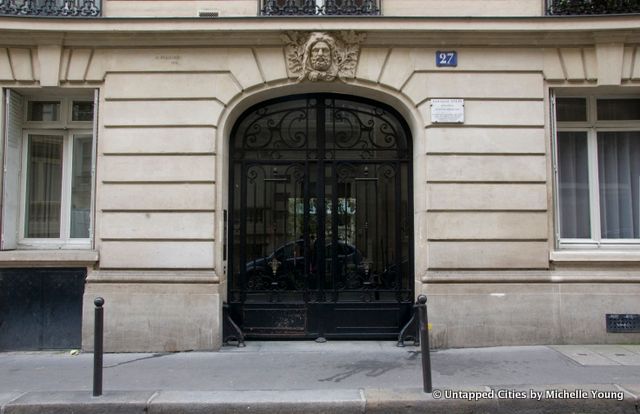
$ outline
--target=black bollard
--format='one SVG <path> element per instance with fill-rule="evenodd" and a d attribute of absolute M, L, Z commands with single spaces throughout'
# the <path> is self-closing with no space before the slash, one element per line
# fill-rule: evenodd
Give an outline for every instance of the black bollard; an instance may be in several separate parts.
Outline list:
<path fill-rule="evenodd" d="M 419 327 L 421 351 L 422 368 L 423 378 L 423 391 L 427 393 L 432 393 L 432 382 L 431 367 L 429 343 L 428 318 L 426 301 L 427 303 L 427 297 L 424 295 L 418 295 L 416 307 L 419 315 Z"/>
<path fill-rule="evenodd" d="M 102 395 L 103 364 L 103 331 L 104 323 L 103 325 L 104 317 L 103 312 L 104 298 L 99 297 L 94 300 L 95 307 L 94 340 L 94 359 L 93 382 L 93 396 L 97 397 Z"/>

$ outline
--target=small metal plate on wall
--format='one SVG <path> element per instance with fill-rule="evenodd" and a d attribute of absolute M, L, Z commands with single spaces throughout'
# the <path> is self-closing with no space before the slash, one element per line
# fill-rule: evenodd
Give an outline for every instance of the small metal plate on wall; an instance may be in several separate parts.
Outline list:
<path fill-rule="evenodd" d="M 607 332 L 612 333 L 640 333 L 640 314 L 607 314 L 606 317 Z"/>

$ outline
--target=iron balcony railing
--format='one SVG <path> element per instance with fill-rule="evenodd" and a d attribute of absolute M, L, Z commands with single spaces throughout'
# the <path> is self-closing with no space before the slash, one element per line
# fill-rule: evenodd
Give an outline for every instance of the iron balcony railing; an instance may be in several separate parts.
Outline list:
<path fill-rule="evenodd" d="M 380 0 L 262 0 L 262 6 L 260 12 L 262 16 L 295 16 L 308 15 L 312 16 L 329 15 L 354 15 L 352 16 L 364 15 L 369 16 L 381 14 Z"/>
<path fill-rule="evenodd" d="M 59 17 L 99 17 L 101 14 L 101 0 L 0 0 L 0 15 L 19 16 L 36 16 Z"/>
<path fill-rule="evenodd" d="M 640 0 L 547 0 L 547 15 L 592 15 L 615 14 L 619 14 L 640 13 Z"/>

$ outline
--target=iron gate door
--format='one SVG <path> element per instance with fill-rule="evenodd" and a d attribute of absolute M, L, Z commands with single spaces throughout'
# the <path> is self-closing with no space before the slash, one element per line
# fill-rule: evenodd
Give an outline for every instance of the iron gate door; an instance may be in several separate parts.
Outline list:
<path fill-rule="evenodd" d="M 230 156 L 229 306 L 232 317 L 247 337 L 333 337 L 356 338 L 395 336 L 410 317 L 413 297 L 412 204 L 411 142 L 407 124 L 393 108 L 376 102 L 343 95 L 313 94 L 269 101 L 251 108 L 241 116 L 232 132 Z"/>

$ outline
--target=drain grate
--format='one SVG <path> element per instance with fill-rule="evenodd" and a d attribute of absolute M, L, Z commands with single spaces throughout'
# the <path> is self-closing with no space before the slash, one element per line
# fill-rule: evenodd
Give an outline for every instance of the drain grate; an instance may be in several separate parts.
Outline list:
<path fill-rule="evenodd" d="M 607 332 L 612 333 L 640 333 L 640 314 L 607 314 L 606 317 Z"/>

